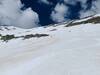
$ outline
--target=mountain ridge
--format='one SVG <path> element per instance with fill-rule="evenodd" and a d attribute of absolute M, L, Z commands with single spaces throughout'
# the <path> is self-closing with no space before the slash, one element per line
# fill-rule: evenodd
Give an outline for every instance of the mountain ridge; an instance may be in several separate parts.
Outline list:
<path fill-rule="evenodd" d="M 100 23 L 90 23 L 75 25 L 70 26 L 66 27 L 69 23 L 64 22 L 64 23 L 57 24 L 50 26 L 44 27 L 40 27 L 29 29 L 18 28 L 13 26 L 1 26 L 0 35 L 0 39 L 2 38 L 4 40 L 0 40 L 0 71 L 0 75 L 100 75 L 100 51 Z M 79 20 L 74 21 L 73 23 L 86 21 L 89 19 L 85 18 L 84 20 L 82 19 L 81 21 Z M 7 42 L 3 41 L 8 38 L 7 37 L 10 39 L 6 40 Z M 24 36 L 20 38 L 16 38 L 14 37 L 19 37 L 22 36 Z M 44 37 L 37 37 L 39 36 L 46 36 Z M 23 39 L 23 37 L 25 37 L 28 39 Z M 90 20 L 93 17 L 89 17 Z M 93 16 L 96 17 L 98 16 Z"/>

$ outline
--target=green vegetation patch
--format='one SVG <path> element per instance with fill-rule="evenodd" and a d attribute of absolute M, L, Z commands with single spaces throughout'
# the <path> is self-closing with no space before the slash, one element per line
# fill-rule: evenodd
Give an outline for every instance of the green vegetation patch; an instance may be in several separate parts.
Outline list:
<path fill-rule="evenodd" d="M 49 36 L 48 34 L 30 34 L 28 35 L 15 37 L 14 35 L 6 35 L 2 36 L 0 33 L 0 40 L 2 40 L 6 42 L 10 41 L 9 40 L 18 38 L 29 39 L 34 37 L 38 37 L 37 38 Z"/>
<path fill-rule="evenodd" d="M 37 37 L 37 38 L 49 36 L 48 34 L 33 34 L 35 35 L 31 34 L 30 35 L 26 35 L 22 37 L 25 39 L 28 39 L 33 37 Z"/>
<path fill-rule="evenodd" d="M 17 38 L 13 35 L 8 35 L 2 36 L 1 34 L 0 38 L 1 36 L 0 40 L 6 41 L 7 42 L 12 39 Z"/>

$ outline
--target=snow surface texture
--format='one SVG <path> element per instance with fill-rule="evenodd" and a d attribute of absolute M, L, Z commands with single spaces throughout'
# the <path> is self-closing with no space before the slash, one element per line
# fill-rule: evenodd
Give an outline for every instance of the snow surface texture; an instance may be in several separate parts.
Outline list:
<path fill-rule="evenodd" d="M 46 37 L 36 38 L 34 38 L 23 40 L 21 38 L 17 39 L 13 39 L 8 42 L 4 42 L 0 41 L 0 75 L 100 75 L 100 24 L 84 24 L 80 25 L 71 27 L 65 27 L 65 25 L 44 27 L 40 27 L 31 29 L 23 29 L 11 27 L 8 27 L 10 30 L 3 29 L 3 27 L 2 26 L 3 31 L 1 29 L 0 34 L 4 35 L 9 34 L 13 34 L 17 36 L 29 34 L 41 33 L 48 34 L 50 35 Z"/>

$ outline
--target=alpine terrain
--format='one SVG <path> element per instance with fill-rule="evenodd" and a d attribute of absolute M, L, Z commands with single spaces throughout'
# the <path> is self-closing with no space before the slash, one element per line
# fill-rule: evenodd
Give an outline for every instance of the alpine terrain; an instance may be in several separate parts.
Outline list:
<path fill-rule="evenodd" d="M 96 15 L 90 16 L 79 20 L 75 20 L 68 22 L 41 27 L 38 27 L 30 29 L 24 29 L 12 26 L 0 26 L 0 75 L 100 75 L 100 15 L 98 14 Z"/>

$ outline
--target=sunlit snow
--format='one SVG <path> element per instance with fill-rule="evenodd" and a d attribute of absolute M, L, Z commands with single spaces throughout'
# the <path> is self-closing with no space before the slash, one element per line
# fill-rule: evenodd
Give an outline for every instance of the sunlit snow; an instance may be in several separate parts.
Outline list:
<path fill-rule="evenodd" d="M 100 75 L 100 24 L 81 24 L 81 25 L 70 27 L 65 27 L 65 25 L 53 26 L 45 27 L 41 27 L 30 29 L 23 29 L 17 28 L 13 30 L 13 27 L 8 27 L 12 30 L 6 31 L 8 30 L 0 31 L 0 34 L 13 34 L 17 36 L 28 34 L 41 33 L 49 34 L 50 35 L 46 37 L 36 38 L 32 38 L 24 40 L 20 39 L 22 38 L 17 39 L 13 39 L 8 42 L 4 42 L 0 41 L 0 75 Z"/>

